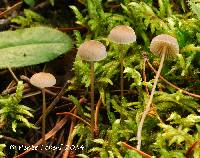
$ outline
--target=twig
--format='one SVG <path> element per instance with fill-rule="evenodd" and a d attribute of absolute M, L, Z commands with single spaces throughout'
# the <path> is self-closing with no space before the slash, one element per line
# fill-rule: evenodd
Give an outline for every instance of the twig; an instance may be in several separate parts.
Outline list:
<path fill-rule="evenodd" d="M 18 83 L 20 81 L 18 79 L 10 67 L 8 67 L 8 69 L 12 76 L 14 80 Z"/>
<path fill-rule="evenodd" d="M 195 148 L 196 146 L 200 144 L 200 139 L 196 141 L 188 148 L 188 149 L 185 155 L 186 158 L 190 158 L 190 156 Z"/>
<path fill-rule="evenodd" d="M 63 154 L 63 158 L 68 158 L 70 152 L 70 148 L 69 147 L 72 146 L 72 142 L 73 140 L 71 136 L 72 133 L 74 129 L 75 125 L 75 122 L 76 120 L 73 116 L 72 120 L 69 133 L 67 143 L 66 147 L 67 146 L 68 147 L 65 151 Z M 77 115 L 77 109 L 74 110 L 74 115 Z"/>
<path fill-rule="evenodd" d="M 20 141 L 16 139 L 11 137 L 3 136 L 1 139 L 11 142 L 14 144 L 20 144 L 23 148 L 23 146 L 26 147 L 30 147 L 31 145 L 27 143 L 23 142 Z M 50 154 L 44 151 L 38 150 L 37 151 L 48 156 L 50 156 Z"/>
<path fill-rule="evenodd" d="M 122 145 L 128 149 L 132 150 L 137 152 L 145 158 L 152 158 L 152 156 L 147 154 L 140 150 L 138 150 L 138 149 L 131 146 L 124 142 L 122 142 Z"/>
<path fill-rule="evenodd" d="M 180 91 L 180 92 L 188 95 L 196 98 L 200 99 L 200 95 L 199 95 L 192 93 L 189 92 L 180 88 L 175 85 L 171 83 L 163 77 L 160 75 L 159 78 L 169 85 L 175 89 Z M 155 73 L 157 73 L 157 72 L 151 64 L 148 59 L 146 61 L 151 70 Z"/>
<path fill-rule="evenodd" d="M 63 119 L 56 124 L 54 128 L 45 135 L 45 140 L 47 140 L 53 136 L 65 125 L 68 120 L 67 116 L 66 118 L 65 116 Z M 33 147 L 31 147 L 27 150 L 21 154 L 14 157 L 15 158 L 19 158 L 23 157 L 31 151 L 34 149 L 32 148 L 35 147 L 36 147 L 40 145 L 41 145 L 42 141 L 42 139 L 38 140 L 33 146 Z"/>
<path fill-rule="evenodd" d="M 16 85 L 16 83 L 13 79 L 6 88 L 6 90 L 11 88 Z"/>
<path fill-rule="evenodd" d="M 87 30 L 87 28 L 82 26 L 78 27 L 74 27 L 68 28 L 56 28 L 60 31 L 65 32 L 70 32 L 74 30 Z"/>
<path fill-rule="evenodd" d="M 71 115 L 75 117 L 87 125 L 91 128 L 91 125 L 86 121 L 80 117 L 70 112 L 63 112 L 61 113 L 57 113 L 57 115 Z"/>
<path fill-rule="evenodd" d="M 6 95 L 15 91 L 17 87 L 18 86 L 13 86 L 15 87 L 7 88 L 2 92 L 2 95 Z M 24 89 L 25 89 L 29 88 L 29 84 L 25 83 L 26 84 L 23 84 Z"/>
<path fill-rule="evenodd" d="M 57 142 L 56 145 L 56 146 L 60 146 L 58 145 L 62 144 L 62 140 L 64 133 L 65 129 L 63 128 L 59 135 L 59 136 L 56 142 Z M 51 158 L 55 158 L 55 155 L 57 151 L 55 149 L 52 154 Z M 60 149 L 63 150 L 65 149 Z"/>
<path fill-rule="evenodd" d="M 100 97 L 99 99 L 96 106 L 95 116 L 95 120 L 94 133 L 95 137 L 98 137 L 99 133 L 98 120 L 99 122 L 99 111 L 102 101 L 102 100 Z"/>
<path fill-rule="evenodd" d="M 16 4 L 11 7 L 10 7 L 6 10 L 4 12 L 0 13 L 0 18 L 2 18 L 2 17 L 7 15 L 11 12 L 15 10 L 22 5 L 23 2 L 22 1 L 17 3 Z"/>
<path fill-rule="evenodd" d="M 67 81 L 61 90 L 51 104 L 47 107 L 46 112 L 46 117 L 48 115 L 50 111 L 54 108 L 60 99 L 60 97 L 61 99 L 63 94 L 64 94 L 65 87 L 66 88 L 68 85 Z M 36 123 L 37 124 L 41 121 L 42 117 L 40 117 Z"/>
<path fill-rule="evenodd" d="M 11 137 L 3 136 L 4 137 L 0 138 L 1 139 L 11 142 L 14 144 L 21 144 L 27 146 L 29 146 L 29 144 L 24 142 L 22 142 L 16 139 Z"/>

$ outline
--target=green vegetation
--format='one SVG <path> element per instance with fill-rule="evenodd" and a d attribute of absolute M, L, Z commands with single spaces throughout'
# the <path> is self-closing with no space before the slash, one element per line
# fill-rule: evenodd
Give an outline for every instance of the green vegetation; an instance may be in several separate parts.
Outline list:
<path fill-rule="evenodd" d="M 10 18 L 11 22 L 4 24 L 8 27 L 0 32 L 0 68 L 19 68 L 13 70 L 15 75 L 26 83 L 12 81 L 11 75 L 3 69 L 0 73 L 2 95 L 0 97 L 0 157 L 6 156 L 11 157 L 21 154 L 31 157 L 42 154 L 48 157 L 75 157 L 88 158 L 92 157 L 109 158 L 141 158 L 142 156 L 160 158 L 200 158 L 200 152 L 200 20 L 200 1 L 196 0 L 160 0 L 156 1 L 150 0 L 88 0 L 66 1 L 43 0 L 39 1 L 33 0 L 23 0 L 26 4 L 15 10 L 18 16 L 4 15 L 4 19 Z M 155 71 L 159 66 L 160 58 L 154 55 L 149 49 L 152 38 L 161 34 L 167 34 L 176 38 L 179 45 L 180 51 L 176 58 L 168 59 L 164 63 L 162 70 L 148 115 L 145 119 L 142 131 L 142 140 L 141 149 L 137 151 L 137 132 L 141 117 L 146 107 L 154 81 Z M 41 146 L 41 138 L 40 127 L 42 98 L 37 89 L 31 86 L 28 79 L 34 72 L 45 71 L 53 73 L 57 80 L 57 86 L 46 90 L 47 103 L 46 124 L 46 145 L 57 148 L 42 152 L 38 150 L 24 152 L 16 148 L 14 151 L 10 151 L 9 146 L 14 143 L 18 145 L 25 144 Z M 96 40 L 102 42 L 106 47 L 108 55 L 105 59 L 94 63 L 95 91 L 95 108 L 94 129 L 91 130 L 90 79 L 90 65 L 86 62 L 82 61 L 76 53 L 80 45 L 87 40 Z M 117 25 L 128 25 L 134 30 L 137 37 L 135 43 L 124 46 L 123 74 L 124 78 L 124 96 L 121 100 L 120 91 L 120 47 L 108 39 L 109 32 Z M 57 150 L 62 145 L 68 146 L 72 150 Z M 72 49 L 72 39 L 76 49 Z"/>

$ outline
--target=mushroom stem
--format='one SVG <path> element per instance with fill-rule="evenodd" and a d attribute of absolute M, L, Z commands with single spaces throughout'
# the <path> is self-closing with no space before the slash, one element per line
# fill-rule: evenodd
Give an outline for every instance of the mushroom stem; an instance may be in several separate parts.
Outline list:
<path fill-rule="evenodd" d="M 93 133 L 94 127 L 94 119 L 95 115 L 94 106 L 94 62 L 92 61 L 90 62 L 91 68 L 90 77 L 91 83 L 90 81 L 91 85 L 91 129 Z"/>
<path fill-rule="evenodd" d="M 120 46 L 120 84 L 121 98 L 124 96 L 124 84 L 123 71 L 124 67 L 123 69 L 124 65 L 123 67 L 124 53 L 124 49 L 123 44 L 120 44 L 119 48 Z"/>
<path fill-rule="evenodd" d="M 44 88 L 42 88 L 43 103 L 43 108 L 42 121 L 42 144 L 45 144 L 45 128 L 46 124 L 45 126 L 46 122 L 45 123 L 46 115 L 46 105 L 45 92 Z"/>
<path fill-rule="evenodd" d="M 150 109 L 150 108 L 153 98 L 155 91 L 157 85 L 158 79 L 160 75 L 163 65 L 166 53 L 166 47 L 164 47 L 163 50 L 163 54 L 162 54 L 159 68 L 156 74 L 155 80 L 152 88 L 151 94 L 148 101 L 145 109 L 142 115 L 142 117 L 139 124 L 137 134 L 137 141 L 138 139 L 137 145 L 137 149 L 139 149 L 140 151 L 141 145 L 141 141 L 142 129 L 144 122 L 145 119 Z"/>

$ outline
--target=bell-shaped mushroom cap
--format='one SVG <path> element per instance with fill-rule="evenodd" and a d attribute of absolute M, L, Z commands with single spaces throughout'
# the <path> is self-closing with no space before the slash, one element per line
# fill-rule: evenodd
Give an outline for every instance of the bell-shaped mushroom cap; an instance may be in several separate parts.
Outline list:
<path fill-rule="evenodd" d="M 41 88 L 50 87 L 56 84 L 56 80 L 54 76 L 52 74 L 43 72 L 41 72 L 34 74 L 30 79 L 30 83 L 34 86 Z"/>
<path fill-rule="evenodd" d="M 176 39 L 176 38 L 173 37 L 169 35 L 165 34 L 160 34 L 162 35 L 159 35 L 153 38 L 150 45 L 150 51 L 156 55 L 161 56 L 164 52 L 164 50 L 166 54 L 165 54 L 167 58 L 170 58 L 176 56 L 179 52 L 179 45 Z"/>
<path fill-rule="evenodd" d="M 91 41 L 87 41 L 83 43 L 82 43 L 78 49 L 77 55 L 78 54 L 81 58 L 82 60 L 91 61 L 98 61 L 104 59 L 107 55 L 106 49 L 104 45 L 101 42 L 93 40 L 89 40 Z"/>
<path fill-rule="evenodd" d="M 115 27 L 111 30 L 109 35 L 108 36 L 109 39 L 113 42 L 119 44 L 128 44 L 132 43 L 136 41 L 136 36 L 134 31 L 131 27 L 124 25 L 119 25 Z"/>

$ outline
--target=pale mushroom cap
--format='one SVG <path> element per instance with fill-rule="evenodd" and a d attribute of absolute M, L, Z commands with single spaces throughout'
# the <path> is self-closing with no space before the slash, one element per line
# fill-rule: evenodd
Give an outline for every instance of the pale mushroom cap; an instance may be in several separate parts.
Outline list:
<path fill-rule="evenodd" d="M 55 78 L 52 74 L 43 72 L 40 72 L 35 74 L 30 78 L 30 82 L 33 86 L 41 88 L 50 87 L 56 84 L 56 80 Z"/>
<path fill-rule="evenodd" d="M 136 41 L 136 36 L 134 31 L 131 27 L 124 25 L 119 25 L 115 27 L 111 30 L 109 35 L 108 36 L 109 39 L 113 42 L 119 44 L 128 44 L 132 43 Z"/>
<path fill-rule="evenodd" d="M 150 51 L 156 55 L 161 56 L 164 52 L 165 51 L 167 59 L 168 58 L 175 57 L 179 52 L 179 45 L 176 38 L 173 37 L 169 35 L 165 34 L 160 34 L 162 35 L 159 35 L 153 38 L 150 45 Z"/>
<path fill-rule="evenodd" d="M 98 61 L 104 59 L 107 55 L 106 49 L 104 45 L 101 42 L 93 40 L 89 40 L 91 41 L 87 41 L 83 43 L 82 43 L 78 49 L 77 55 L 78 54 L 81 58 L 82 60 L 91 61 Z"/>

